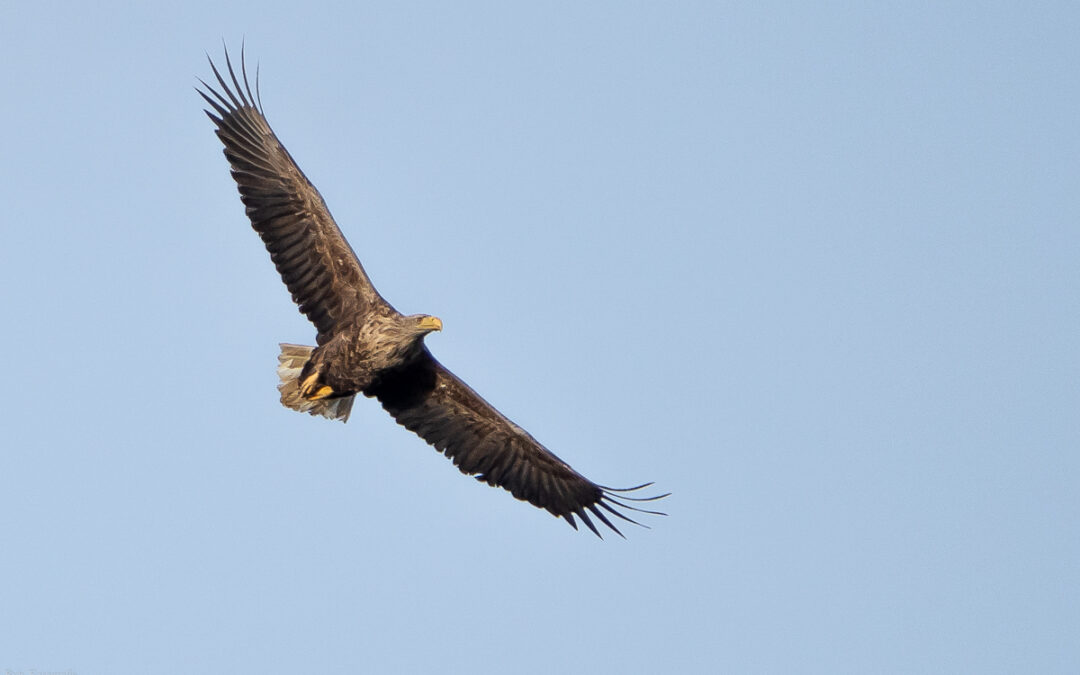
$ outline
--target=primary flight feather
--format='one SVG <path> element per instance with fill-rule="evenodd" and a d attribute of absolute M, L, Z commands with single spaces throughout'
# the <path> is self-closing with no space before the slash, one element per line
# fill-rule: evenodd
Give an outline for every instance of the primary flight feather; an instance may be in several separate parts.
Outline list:
<path fill-rule="evenodd" d="M 620 509 L 663 515 L 625 503 L 650 501 L 667 496 L 635 497 L 628 494 L 651 484 L 622 489 L 605 488 L 587 480 L 501 413 L 433 358 L 425 345 L 424 336 L 443 327 L 439 319 L 430 315 L 400 315 L 375 289 L 319 194 L 274 134 L 262 112 L 260 97 L 252 94 L 242 56 L 240 79 L 225 52 L 230 85 L 210 60 L 220 91 L 200 80 L 207 91 L 198 90 L 213 110 L 205 111 L 215 125 L 252 226 L 261 237 L 294 301 L 317 329 L 316 347 L 282 344 L 279 365 L 281 402 L 291 409 L 346 421 L 357 393 L 376 398 L 396 420 L 450 458 L 461 471 L 560 517 L 576 528 L 575 516 L 599 536 L 591 516 L 621 535 L 608 516 L 636 523 Z"/>

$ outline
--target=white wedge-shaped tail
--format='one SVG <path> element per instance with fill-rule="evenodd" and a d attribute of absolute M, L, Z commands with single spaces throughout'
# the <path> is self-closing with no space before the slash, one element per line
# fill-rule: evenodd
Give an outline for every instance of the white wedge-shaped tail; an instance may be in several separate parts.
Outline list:
<path fill-rule="evenodd" d="M 309 359 L 315 347 L 285 343 L 281 343 L 277 372 L 281 382 L 278 386 L 281 396 L 281 403 L 286 407 L 301 412 L 306 412 L 312 415 L 321 415 L 330 419 L 340 419 L 343 423 L 348 419 L 355 395 L 345 397 L 314 400 L 305 399 L 300 392 L 299 378 L 303 368 Z"/>

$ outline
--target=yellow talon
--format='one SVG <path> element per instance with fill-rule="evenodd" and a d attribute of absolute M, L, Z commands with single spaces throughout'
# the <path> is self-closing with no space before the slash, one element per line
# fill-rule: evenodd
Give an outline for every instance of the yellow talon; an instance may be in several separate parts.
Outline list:
<path fill-rule="evenodd" d="M 318 380 L 318 373 L 313 372 L 304 379 L 300 384 L 300 393 L 303 398 L 311 401 L 323 399 L 333 395 L 334 393 L 333 389 L 327 385 L 319 385 Z"/>
<path fill-rule="evenodd" d="M 311 395 L 307 396 L 308 400 L 317 400 L 329 397 L 334 393 L 333 389 L 329 386 L 324 385 L 312 393 Z"/>

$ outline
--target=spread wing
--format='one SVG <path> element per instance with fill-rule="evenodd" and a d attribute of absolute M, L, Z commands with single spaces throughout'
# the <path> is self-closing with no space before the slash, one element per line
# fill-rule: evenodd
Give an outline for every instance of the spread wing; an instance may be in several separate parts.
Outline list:
<path fill-rule="evenodd" d="M 615 532 L 622 535 L 605 513 L 636 523 L 617 509 L 624 509 L 661 515 L 626 503 L 652 501 L 668 495 L 644 498 L 626 494 L 652 484 L 625 489 L 606 488 L 589 481 L 489 404 L 467 385 L 441 365 L 426 350 L 421 358 L 408 366 L 384 375 L 363 393 L 376 397 L 396 420 L 450 458 L 461 471 L 493 486 L 503 487 L 516 497 L 564 518 L 576 529 L 576 515 L 599 537 L 599 532 L 590 518 L 590 513 Z"/>
<path fill-rule="evenodd" d="M 226 61 L 233 88 L 229 86 L 211 60 L 211 67 L 223 93 L 200 80 L 207 91 L 198 90 L 215 112 L 205 111 L 215 125 L 251 223 L 264 242 L 278 271 L 300 309 L 317 328 L 320 346 L 332 335 L 342 318 L 365 312 L 377 305 L 386 305 L 369 280 L 361 264 L 337 226 L 319 193 L 306 177 L 272 131 L 250 89 L 242 57 L 243 87 L 237 77 L 226 52 Z"/>

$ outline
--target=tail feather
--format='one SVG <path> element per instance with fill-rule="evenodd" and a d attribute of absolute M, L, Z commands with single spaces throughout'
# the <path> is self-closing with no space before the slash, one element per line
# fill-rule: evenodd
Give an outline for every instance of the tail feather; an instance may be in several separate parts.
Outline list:
<path fill-rule="evenodd" d="M 284 343 L 280 343 L 281 350 L 277 372 L 281 382 L 278 386 L 281 396 L 281 401 L 284 406 L 300 412 L 306 412 L 312 415 L 321 415 L 330 419 L 340 419 L 343 423 L 348 419 L 355 396 L 351 395 L 346 397 L 323 399 L 313 401 L 303 398 L 300 393 L 299 377 L 304 366 L 310 357 L 315 347 Z"/>

